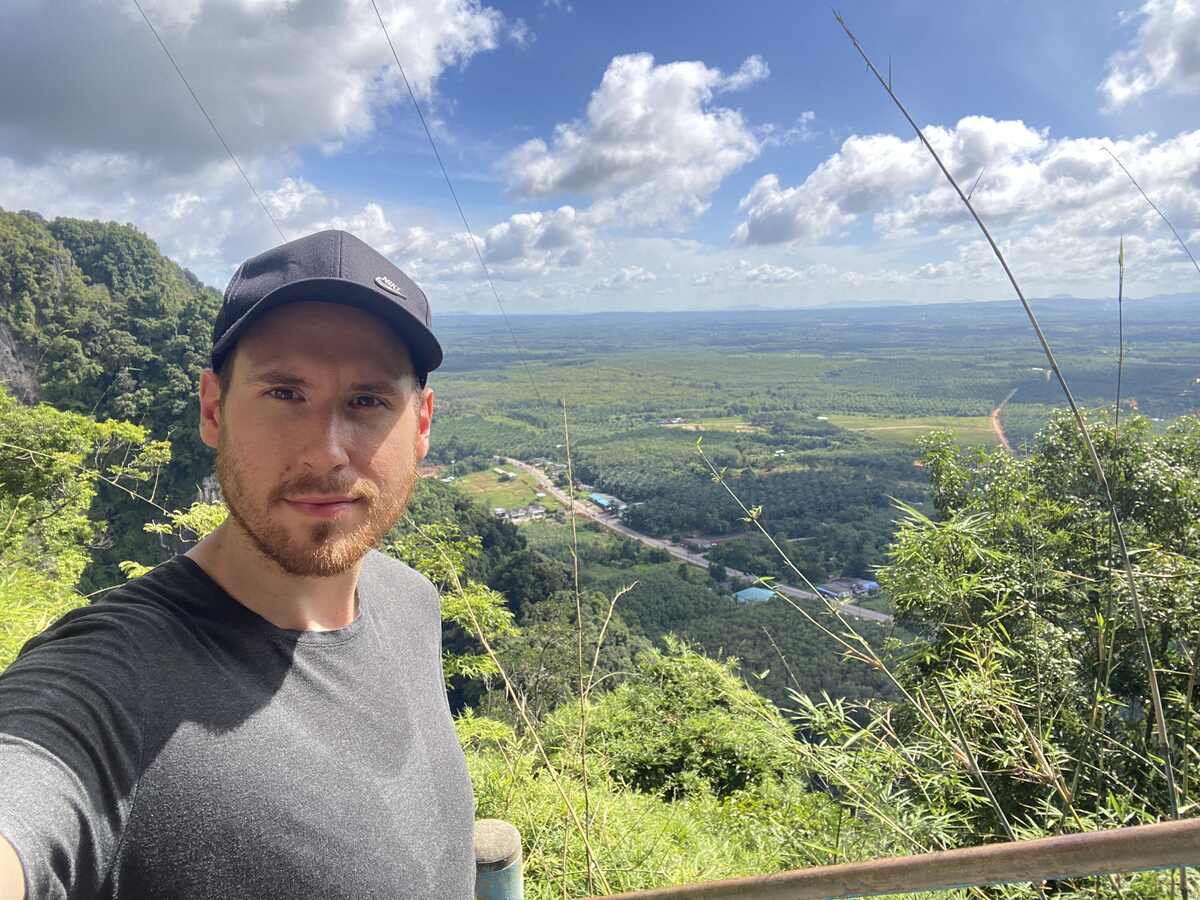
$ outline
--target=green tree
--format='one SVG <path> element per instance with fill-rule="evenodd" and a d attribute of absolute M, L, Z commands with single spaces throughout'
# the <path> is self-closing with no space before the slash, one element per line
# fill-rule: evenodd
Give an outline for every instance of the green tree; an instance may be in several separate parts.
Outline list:
<path fill-rule="evenodd" d="M 587 711 L 586 746 L 606 772 L 618 780 L 640 790 L 671 798 L 702 792 L 721 797 L 787 776 L 795 761 L 795 738 L 781 714 L 767 701 L 748 688 L 737 673 L 736 660 L 715 661 L 693 651 L 677 639 L 668 636 L 665 651 L 654 650 L 642 657 L 635 677 L 597 699 Z M 557 760 L 568 766 L 579 754 L 580 727 L 578 703 L 565 703 L 549 719 L 544 729 L 549 746 L 558 749 Z"/>
<path fill-rule="evenodd" d="M 443 648 L 443 668 L 448 687 L 454 679 L 480 679 L 486 683 L 499 674 L 495 658 L 479 645 L 516 633 L 513 616 L 499 593 L 478 582 L 464 579 L 468 561 L 482 553 L 482 540 L 477 536 L 463 536 L 458 526 L 449 523 L 414 526 L 401 531 L 385 544 L 385 552 L 406 563 L 431 580 L 441 593 L 443 620 L 457 626 L 464 638 Z"/>
<path fill-rule="evenodd" d="M 1171 814 L 1162 764 L 1153 735 L 1147 674 L 1124 575 L 1105 508 L 1074 423 L 1067 414 L 1055 415 L 1020 459 L 1004 451 L 963 450 L 943 432 L 926 440 L 924 460 L 938 513 L 936 520 L 909 506 L 879 579 L 896 602 L 897 622 L 917 636 L 894 674 L 906 700 L 883 710 L 797 695 L 798 721 L 814 738 L 805 763 L 874 818 L 898 849 L 927 848 L 1153 821 Z M 1124 420 L 1119 436 L 1108 422 L 1092 417 L 1087 427 L 1109 474 L 1125 530 L 1168 717 L 1182 806 L 1192 793 L 1197 701 L 1197 651 L 1200 622 L 1200 420 L 1186 416 L 1158 435 L 1143 418 Z"/>
<path fill-rule="evenodd" d="M 58 411 L 47 405 L 24 406 L 0 389 L 0 669 L 12 661 L 23 642 L 70 608 L 86 602 L 76 589 L 95 544 L 103 535 L 102 523 L 88 517 L 99 483 L 109 483 L 116 491 L 133 492 L 144 490 L 171 456 L 166 443 L 150 441 L 144 428 L 116 421 L 99 422 L 79 414 Z"/>
<path fill-rule="evenodd" d="M 221 300 L 218 294 L 162 255 L 151 240 L 132 226 L 70 219 L 44 220 L 35 214 L 0 212 L 0 323 L 12 337 L 31 381 L 26 399 L 40 398 L 60 409 L 84 413 L 100 420 L 111 418 L 139 422 L 153 438 L 172 442 L 174 460 L 149 491 L 156 501 L 170 508 L 186 508 L 196 499 L 196 487 L 211 470 L 211 451 L 199 440 L 195 391 L 200 371 L 207 364 L 212 324 Z M 94 548 L 84 587 L 101 587 L 118 579 L 117 562 L 126 559 L 162 560 L 175 551 L 141 530 L 146 510 L 126 503 L 120 491 L 101 484 L 94 499 L 106 532 Z"/>

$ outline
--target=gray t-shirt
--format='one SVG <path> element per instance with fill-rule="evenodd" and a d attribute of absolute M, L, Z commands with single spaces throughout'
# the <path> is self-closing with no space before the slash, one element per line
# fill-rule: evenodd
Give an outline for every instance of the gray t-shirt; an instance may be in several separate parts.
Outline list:
<path fill-rule="evenodd" d="M 466 900 L 474 894 L 473 797 L 462 750 L 456 739 L 441 673 L 439 596 L 425 577 L 375 550 L 365 560 L 358 585 L 359 615 L 349 626 L 328 633 L 281 630 L 239 604 L 188 558 L 179 556 L 88 607 L 72 611 L 29 643 L 0 679 L 0 832 L 15 846 L 26 873 L 29 898 L 380 898 Z"/>

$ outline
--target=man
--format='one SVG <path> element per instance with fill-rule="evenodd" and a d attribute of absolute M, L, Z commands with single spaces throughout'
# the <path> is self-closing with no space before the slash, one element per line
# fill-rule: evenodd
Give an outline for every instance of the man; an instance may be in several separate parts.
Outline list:
<path fill-rule="evenodd" d="M 473 800 L 462 752 L 456 740 L 441 676 L 439 601 L 434 587 L 416 572 L 372 548 L 400 517 L 428 447 L 433 398 L 425 377 L 442 362 L 425 295 L 398 268 L 349 233 L 328 230 L 283 245 L 245 262 L 233 276 L 215 325 L 212 364 L 200 380 L 201 436 L 217 453 L 217 472 L 230 513 L 225 523 L 199 544 L 88 607 L 73 611 L 31 641 L 0 679 L 0 900 L 28 898 L 469 898 L 474 891 Z"/>

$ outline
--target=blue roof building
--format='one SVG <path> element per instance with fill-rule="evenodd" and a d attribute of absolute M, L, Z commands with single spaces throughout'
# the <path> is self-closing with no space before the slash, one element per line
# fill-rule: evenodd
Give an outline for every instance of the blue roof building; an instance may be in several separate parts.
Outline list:
<path fill-rule="evenodd" d="M 735 593 L 734 597 L 743 603 L 754 602 L 760 602 L 768 600 L 775 596 L 774 591 L 760 587 L 747 587 Z"/>

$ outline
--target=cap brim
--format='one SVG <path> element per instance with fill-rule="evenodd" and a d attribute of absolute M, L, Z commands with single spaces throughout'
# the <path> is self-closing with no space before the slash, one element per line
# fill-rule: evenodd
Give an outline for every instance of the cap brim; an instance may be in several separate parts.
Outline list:
<path fill-rule="evenodd" d="M 387 322 L 402 342 L 408 347 L 417 374 L 424 374 L 439 368 L 443 358 L 442 348 L 430 330 L 414 315 L 400 305 L 395 299 L 354 281 L 329 277 L 304 279 L 288 283 L 262 297 L 224 332 L 211 351 L 213 368 L 218 369 L 227 353 L 252 324 L 266 312 L 291 302 L 316 301 L 352 306 L 373 314 Z"/>

